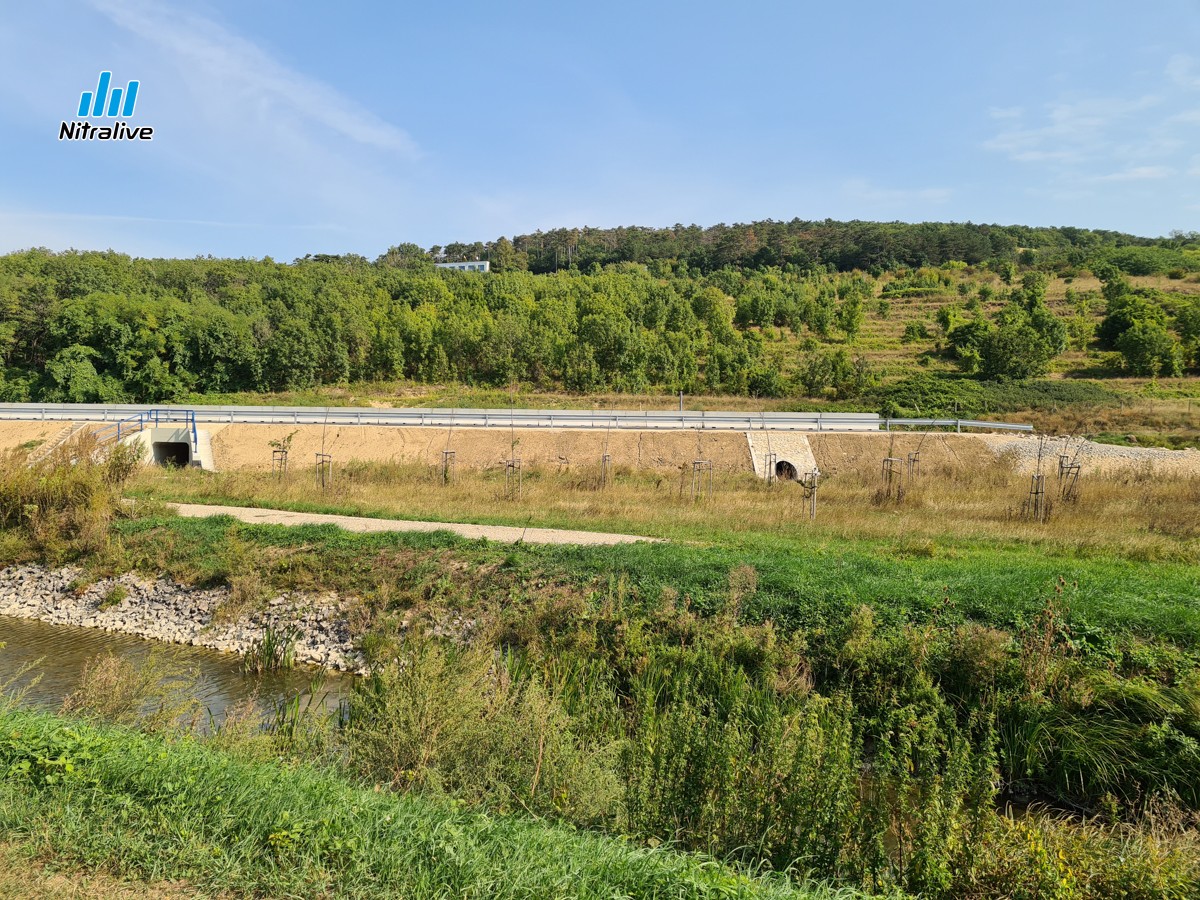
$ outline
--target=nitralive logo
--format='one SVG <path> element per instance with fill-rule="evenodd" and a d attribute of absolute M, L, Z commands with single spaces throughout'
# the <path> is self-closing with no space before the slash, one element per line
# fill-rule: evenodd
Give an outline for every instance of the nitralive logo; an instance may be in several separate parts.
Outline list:
<path fill-rule="evenodd" d="M 81 94 L 77 116 L 81 118 L 127 118 L 133 116 L 140 82 L 130 80 L 125 88 L 111 87 L 111 71 L 102 71 L 95 91 L 85 91 Z M 153 140 L 153 128 L 148 126 L 131 127 L 121 120 L 113 124 L 96 125 L 86 121 L 63 122 L 60 127 L 59 140 Z"/>

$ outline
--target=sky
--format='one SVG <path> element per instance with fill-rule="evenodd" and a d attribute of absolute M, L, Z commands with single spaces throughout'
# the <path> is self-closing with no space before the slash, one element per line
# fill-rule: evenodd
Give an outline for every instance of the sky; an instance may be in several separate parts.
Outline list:
<path fill-rule="evenodd" d="M 291 0 L 8 0 L 0 24 L 0 252 L 35 247 L 115 250 L 137 256 L 230 256 L 290 260 L 311 253 L 359 253 L 371 259 L 403 241 L 427 247 L 565 227 L 662 226 L 795 218 L 984 222 L 1105 228 L 1149 236 L 1200 229 L 1200 2 L 1193 0 L 973 3 L 953 2 L 669 2 L 415 4 L 361 0 L 336 4 Z M 153 141 L 59 141 L 60 124 L 76 121 L 81 91 L 94 90 L 100 71 L 111 70 L 113 86 L 141 82 L 134 116 L 90 122 L 153 127 Z"/>

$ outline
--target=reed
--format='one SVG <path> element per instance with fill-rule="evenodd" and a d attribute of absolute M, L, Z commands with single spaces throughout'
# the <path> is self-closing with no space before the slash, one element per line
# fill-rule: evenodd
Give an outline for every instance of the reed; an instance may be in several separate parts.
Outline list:
<path fill-rule="evenodd" d="M 300 632 L 292 627 L 267 623 L 262 628 L 260 637 L 243 653 L 241 666 L 244 674 L 257 675 L 291 670 L 295 663 L 295 647 Z"/>

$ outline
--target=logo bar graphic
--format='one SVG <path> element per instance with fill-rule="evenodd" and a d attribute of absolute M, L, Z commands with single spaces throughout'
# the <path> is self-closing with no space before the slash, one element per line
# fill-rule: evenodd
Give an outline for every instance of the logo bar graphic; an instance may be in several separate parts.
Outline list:
<path fill-rule="evenodd" d="M 82 92 L 78 109 L 78 117 L 94 116 L 124 117 L 133 116 L 139 84 L 139 81 L 130 81 L 125 89 L 113 88 L 110 96 L 109 91 L 112 72 L 103 70 L 100 74 L 95 92 L 87 91 Z M 105 112 L 105 100 L 108 100 L 107 112 Z M 120 104 L 124 96 L 124 105 Z"/>

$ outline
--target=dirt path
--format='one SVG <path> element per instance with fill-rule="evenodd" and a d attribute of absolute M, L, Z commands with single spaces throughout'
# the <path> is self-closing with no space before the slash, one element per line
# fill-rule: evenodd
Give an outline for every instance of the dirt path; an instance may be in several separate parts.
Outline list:
<path fill-rule="evenodd" d="M 191 504 L 172 504 L 181 516 L 197 518 L 226 515 L 250 524 L 304 525 L 313 524 L 331 524 L 352 532 L 422 532 L 449 531 L 469 539 L 481 538 L 502 543 L 609 545 L 638 542 L 659 542 L 660 539 L 631 535 L 539 528 L 530 528 L 384 519 L 338 515 L 306 513 L 279 510 Z"/>
<path fill-rule="evenodd" d="M 102 872 L 88 872 L 82 867 L 76 868 L 64 861 L 62 871 L 55 866 L 32 860 L 11 845 L 0 843 L 0 899 L 5 900 L 135 900 L 140 897 L 144 900 L 186 900 L 202 895 L 181 883 L 153 883 L 122 880 Z"/>

